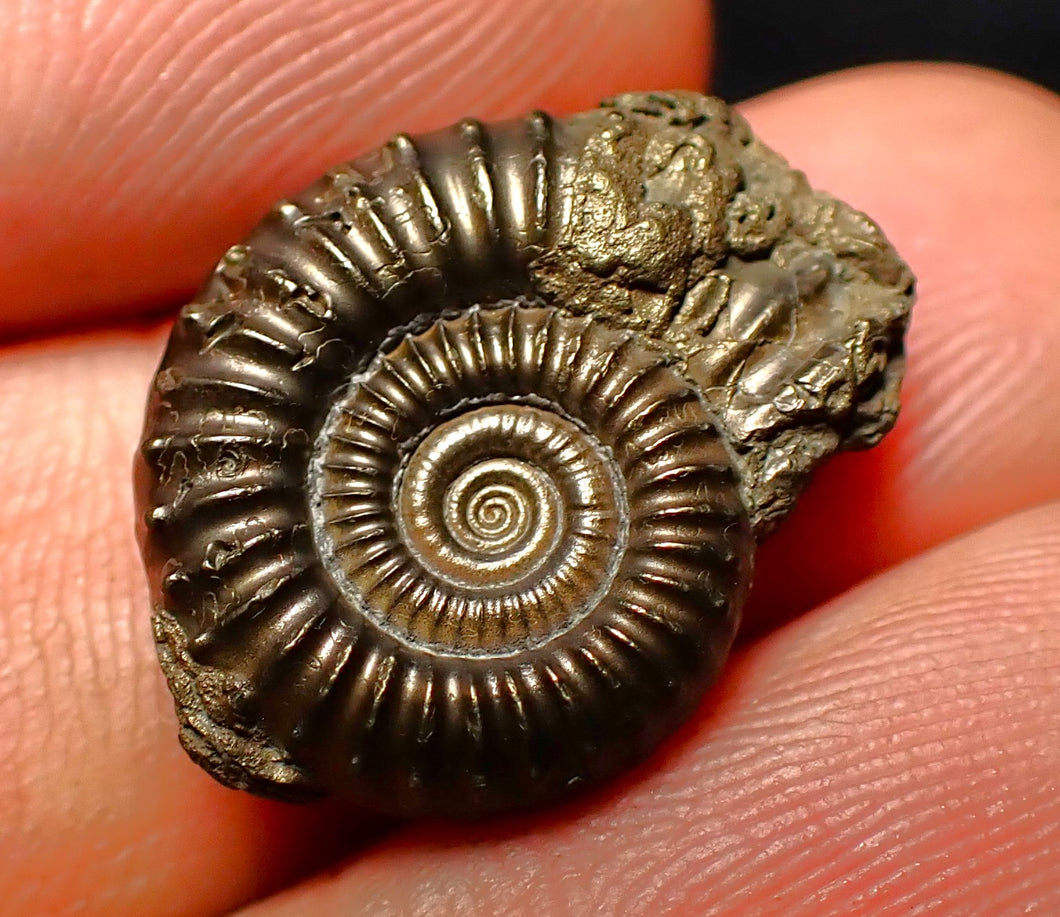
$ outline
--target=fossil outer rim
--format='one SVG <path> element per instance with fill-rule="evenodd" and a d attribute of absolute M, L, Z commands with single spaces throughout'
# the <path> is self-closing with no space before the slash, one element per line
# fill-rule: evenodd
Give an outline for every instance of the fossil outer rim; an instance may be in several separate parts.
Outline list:
<path fill-rule="evenodd" d="M 626 95 L 560 122 L 536 112 L 523 120 L 487 127 L 471 120 L 420 139 L 401 136 L 360 160 L 335 169 L 292 201 L 279 203 L 243 245 L 234 247 L 177 322 L 150 396 L 136 481 L 145 560 L 155 597 L 156 637 L 189 752 L 223 783 L 285 798 L 332 792 L 390 812 L 476 815 L 548 801 L 643 756 L 693 708 L 727 653 L 749 576 L 752 534 L 762 537 L 785 515 L 818 463 L 837 450 L 872 445 L 894 422 L 913 277 L 869 218 L 811 188 L 719 101 L 688 93 Z M 511 603 L 467 605 L 420 591 L 389 542 L 359 567 L 357 591 L 390 595 L 385 629 L 359 613 L 332 559 L 321 561 L 305 483 L 321 431 L 341 392 L 400 353 L 420 365 L 381 401 L 408 405 L 423 427 L 403 439 L 423 443 L 443 416 L 459 421 L 461 401 L 439 404 L 433 394 L 467 385 L 465 407 L 493 405 L 527 424 L 550 404 L 582 431 L 623 418 L 626 428 L 601 437 L 620 469 L 630 522 L 609 576 L 562 580 L 559 594 L 588 594 L 600 604 L 581 609 L 572 599 L 519 606 L 529 618 L 548 604 L 563 626 L 518 625 Z M 489 509 L 463 541 L 503 556 L 487 535 L 533 507 L 517 495 L 553 493 L 513 458 L 481 474 Z M 400 483 L 410 455 L 394 455 L 385 435 L 367 435 L 343 461 L 387 474 L 382 493 Z M 436 355 L 462 368 L 417 390 L 415 373 L 444 366 L 412 351 L 451 334 Z M 415 619 L 431 608 L 462 650 L 449 657 Z M 608 352 L 632 361 L 628 385 L 608 387 Z M 675 485 L 645 516 L 642 477 Z M 377 530 L 376 509 L 356 505 L 354 539 Z M 619 593 L 628 618 L 617 623 L 600 611 Z M 667 436 L 692 458 L 671 469 Z M 525 527 L 510 537 L 535 547 Z"/>

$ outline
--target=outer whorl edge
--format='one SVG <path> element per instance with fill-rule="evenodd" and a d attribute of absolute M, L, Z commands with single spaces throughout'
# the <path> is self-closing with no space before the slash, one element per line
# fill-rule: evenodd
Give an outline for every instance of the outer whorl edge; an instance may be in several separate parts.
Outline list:
<path fill-rule="evenodd" d="M 391 813 L 473 816 L 541 803 L 612 774 L 649 751 L 684 719 L 716 676 L 731 644 L 749 579 L 754 543 L 786 513 L 816 464 L 837 450 L 873 444 L 894 422 L 912 277 L 869 218 L 813 190 L 717 99 L 679 94 L 630 94 L 560 122 L 540 113 L 496 126 L 467 121 L 423 138 L 402 135 L 276 206 L 242 245 L 234 246 L 177 321 L 149 399 L 136 483 L 159 657 L 174 695 L 185 749 L 222 783 L 286 799 L 333 793 Z"/>

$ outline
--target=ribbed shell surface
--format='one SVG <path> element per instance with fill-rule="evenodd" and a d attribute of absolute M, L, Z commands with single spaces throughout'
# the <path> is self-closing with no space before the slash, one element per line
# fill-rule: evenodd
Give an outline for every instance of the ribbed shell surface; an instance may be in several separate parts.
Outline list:
<path fill-rule="evenodd" d="M 402 135 L 275 207 L 243 244 L 231 248 L 204 289 L 179 317 L 150 395 L 137 476 L 144 554 L 155 598 L 155 636 L 189 753 L 225 784 L 290 799 L 331 793 L 398 814 L 479 815 L 549 801 L 642 757 L 687 716 L 717 674 L 731 644 L 750 574 L 758 502 L 777 515 L 770 476 L 749 477 L 776 437 L 805 471 L 787 439 L 796 420 L 826 416 L 810 398 L 818 376 L 852 403 L 828 402 L 848 427 L 822 441 L 817 459 L 849 441 L 877 436 L 889 419 L 855 413 L 896 386 L 883 358 L 838 366 L 837 349 L 786 331 L 806 299 L 805 328 L 832 328 L 840 320 L 825 292 L 854 275 L 840 263 L 845 240 L 821 254 L 810 219 L 795 248 L 774 245 L 775 259 L 746 264 L 757 250 L 742 217 L 755 176 L 737 160 L 750 136 L 720 103 L 698 97 L 641 97 L 559 123 L 540 113 L 489 128 L 472 120 L 418 139 Z M 884 290 L 854 323 L 873 354 L 891 352 L 905 313 L 878 303 L 901 301 L 904 274 L 870 264 L 863 287 Z M 772 402 L 758 410 L 739 373 L 752 366 Z M 747 424 L 772 409 L 767 436 Z M 748 350 L 754 326 L 774 337 Z M 800 401 L 783 386 L 796 378 Z"/>

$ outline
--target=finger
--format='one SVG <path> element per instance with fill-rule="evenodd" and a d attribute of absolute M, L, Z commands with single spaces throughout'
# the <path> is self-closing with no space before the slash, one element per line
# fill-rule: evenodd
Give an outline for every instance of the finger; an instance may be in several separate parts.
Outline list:
<path fill-rule="evenodd" d="M 306 840 L 324 829 L 319 812 L 267 804 L 221 789 L 186 760 L 177 743 L 172 705 L 159 678 L 148 628 L 144 580 L 133 543 L 129 467 L 145 385 L 157 356 L 161 335 L 102 335 L 89 342 L 64 341 L 8 353 L 0 364 L 0 389 L 7 435 L 0 439 L 4 497 L 0 510 L 0 638 L 0 886 L 1 912 L 16 914 L 126 914 L 215 913 L 219 904 L 232 906 L 284 881 L 323 850 Z"/>
<path fill-rule="evenodd" d="M 451 825 L 410 828 L 343 870 L 240 912 L 245 917 L 465 914 L 492 915 L 583 914 L 812 917 L 845 915 L 1057 913 L 1060 909 L 1060 742 L 1060 508 L 1060 502 L 1013 517 L 910 562 L 777 633 L 743 655 L 711 710 L 667 749 L 664 768 L 651 766 L 588 801 L 534 819 L 453 830 Z"/>
<path fill-rule="evenodd" d="M 653 86 L 700 86 L 706 74 L 707 4 L 700 0 L 617 0 L 613 2 L 532 0 L 404 0 L 387 4 L 341 0 L 196 0 L 35 0 L 9 5 L 0 25 L 12 40 L 0 64 L 0 119 L 16 141 L 0 148 L 0 191 L 6 223 L 0 257 L 6 292 L 0 307 L 0 330 L 59 327 L 66 321 L 124 314 L 189 296 L 226 247 L 240 238 L 276 198 L 298 189 L 327 168 L 377 143 L 396 130 L 421 131 L 468 116 L 509 117 L 538 106 L 561 113 L 593 105 L 602 95 Z"/>
<path fill-rule="evenodd" d="M 1060 148 L 1060 98 L 1010 77 L 965 68 L 922 65 L 866 69 L 836 75 L 778 92 L 746 106 L 755 131 L 807 171 L 811 179 L 875 217 L 919 276 L 919 294 L 908 338 L 908 370 L 899 425 L 875 450 L 841 458 L 824 469 L 791 518 L 760 552 L 758 579 L 747 618 L 752 631 L 810 607 L 875 571 L 991 519 L 1060 495 L 1060 428 L 1055 407 L 1060 397 L 1060 277 L 1053 254 L 1060 249 L 1060 176 L 1055 151 Z"/>

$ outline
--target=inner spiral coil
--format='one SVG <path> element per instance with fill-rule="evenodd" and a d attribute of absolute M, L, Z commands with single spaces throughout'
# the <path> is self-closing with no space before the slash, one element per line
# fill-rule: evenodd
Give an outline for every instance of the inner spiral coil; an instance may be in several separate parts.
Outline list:
<path fill-rule="evenodd" d="M 518 556 L 516 551 L 532 532 L 547 533 L 556 531 L 558 515 L 558 495 L 548 479 L 532 465 L 512 459 L 491 459 L 466 469 L 447 490 L 443 511 L 447 533 L 467 551 L 482 558 L 502 553 L 509 562 Z"/>
<path fill-rule="evenodd" d="M 440 652 L 463 654 L 504 653 L 523 650 L 555 637 L 594 609 L 610 587 L 626 546 L 629 521 L 623 479 L 606 444 L 557 404 L 531 397 L 510 379 L 500 402 L 493 386 L 487 396 L 478 389 L 501 368 L 487 361 L 472 367 L 452 358 L 453 331 L 442 324 L 418 338 L 411 338 L 352 382 L 323 427 L 316 464 L 315 529 L 325 562 L 349 601 L 395 636 Z M 422 412 L 428 399 L 443 420 L 433 426 Z M 411 354 L 425 373 L 419 380 L 408 369 Z"/>
<path fill-rule="evenodd" d="M 516 403 L 477 408 L 442 424 L 414 451 L 398 485 L 398 524 L 407 546 L 424 568 L 456 586 L 482 594 L 496 594 L 524 587 L 537 590 L 525 598 L 540 603 L 555 601 L 539 587 L 551 588 L 576 575 L 576 569 L 565 569 L 559 551 L 592 567 L 608 565 L 606 554 L 618 554 L 625 539 L 624 499 L 616 475 L 600 444 L 571 422 L 554 413 Z M 548 576 L 550 569 L 563 575 Z"/>

